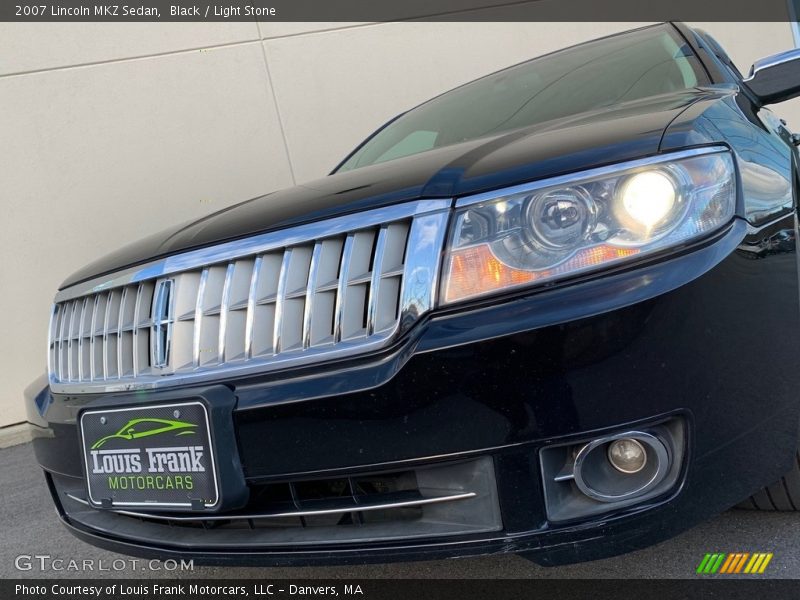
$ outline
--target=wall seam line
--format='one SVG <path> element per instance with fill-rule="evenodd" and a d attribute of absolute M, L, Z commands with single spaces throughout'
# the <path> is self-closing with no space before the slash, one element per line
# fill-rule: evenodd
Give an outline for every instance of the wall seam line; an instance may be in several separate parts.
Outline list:
<path fill-rule="evenodd" d="M 285 129 L 283 119 L 274 84 L 272 79 L 265 47 L 265 42 L 261 37 L 262 34 L 259 21 L 255 20 L 261 48 L 261 52 L 264 64 L 266 78 L 265 82 L 269 88 L 269 92 L 271 95 L 276 112 L 279 127 L 283 142 L 286 157 L 293 185 L 297 183 Z"/>
<path fill-rule="evenodd" d="M 128 57 L 68 65 L 8 73 L 0 74 L 0 79 L 54 72 L 86 68 L 151 59 L 174 56 L 207 50 L 225 49 L 238 46 L 245 46 L 260 43 L 261 39 L 246 40 L 208 46 L 201 46 L 183 49 L 152 54 L 139 55 Z M 260 35 L 260 30 L 256 35 Z"/>
<path fill-rule="evenodd" d="M 339 27 L 330 27 L 324 28 L 285 34 L 263 36 L 259 27 L 259 34 L 262 40 L 274 40 L 287 39 L 297 37 L 308 36 L 317 34 L 330 33 L 341 31 L 346 31 L 383 25 L 390 22 L 369 22 L 365 23 L 360 23 L 352 25 L 348 25 Z"/>

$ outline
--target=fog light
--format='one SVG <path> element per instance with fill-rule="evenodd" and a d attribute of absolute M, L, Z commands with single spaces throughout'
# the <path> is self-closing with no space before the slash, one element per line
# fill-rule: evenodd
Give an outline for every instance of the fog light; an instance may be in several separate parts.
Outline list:
<path fill-rule="evenodd" d="M 684 462 L 686 441 L 684 420 L 678 417 L 640 430 L 624 430 L 601 437 L 571 441 L 560 445 L 546 446 L 540 450 L 540 455 L 548 520 L 558 522 L 605 513 L 654 498 L 670 489 L 678 482 Z"/>
<path fill-rule="evenodd" d="M 651 433 L 640 431 L 629 431 L 614 436 L 599 438 L 583 445 L 575 458 L 572 473 L 575 485 L 587 496 L 601 502 L 616 502 L 644 494 L 653 489 L 662 481 L 671 467 L 670 454 L 664 442 Z"/>
<path fill-rule="evenodd" d="M 631 438 L 622 438 L 614 441 L 609 445 L 608 452 L 608 458 L 612 466 L 619 471 L 626 474 L 632 474 L 637 473 L 645 467 L 647 460 L 647 452 L 640 442 Z"/>

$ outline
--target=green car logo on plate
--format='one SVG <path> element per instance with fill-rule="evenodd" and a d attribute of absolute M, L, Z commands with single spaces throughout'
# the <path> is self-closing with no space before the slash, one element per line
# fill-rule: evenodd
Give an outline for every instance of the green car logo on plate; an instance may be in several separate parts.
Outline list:
<path fill-rule="evenodd" d="M 192 434 L 198 425 L 182 421 L 154 418 L 140 418 L 128 421 L 118 432 L 104 437 L 95 442 L 91 447 L 92 451 L 98 449 L 109 440 L 114 439 L 130 440 L 157 435 L 170 432 L 176 432 L 176 435 L 183 435 Z"/>

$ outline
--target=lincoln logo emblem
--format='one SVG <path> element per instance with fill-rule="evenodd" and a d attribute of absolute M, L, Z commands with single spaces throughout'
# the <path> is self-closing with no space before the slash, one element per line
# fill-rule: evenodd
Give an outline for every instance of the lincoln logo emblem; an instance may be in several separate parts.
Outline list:
<path fill-rule="evenodd" d="M 169 279 L 158 281 L 153 301 L 152 318 L 151 353 L 151 366 L 163 369 L 169 363 L 173 321 L 172 308 L 172 301 L 174 280 Z"/>

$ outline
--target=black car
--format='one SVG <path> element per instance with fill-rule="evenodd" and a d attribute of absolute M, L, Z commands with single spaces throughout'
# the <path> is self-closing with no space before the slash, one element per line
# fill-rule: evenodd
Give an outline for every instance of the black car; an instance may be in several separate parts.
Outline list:
<path fill-rule="evenodd" d="M 395 118 L 359 146 L 328 177 L 237 205 L 110 254 L 68 278 L 57 293 L 51 317 L 47 387 L 28 395 L 29 420 L 36 426 L 35 450 L 62 521 L 79 538 L 102 547 L 136 555 L 243 564 L 305 564 L 403 560 L 514 552 L 548 565 L 615 555 L 661 541 L 742 501 L 766 510 L 800 508 L 800 472 L 796 461 L 800 420 L 800 298 L 795 250 L 797 159 L 792 133 L 765 105 L 800 95 L 800 54 L 788 53 L 759 62 L 745 79 L 711 36 L 681 24 L 661 24 L 589 42 L 514 66 L 450 91 Z"/>

